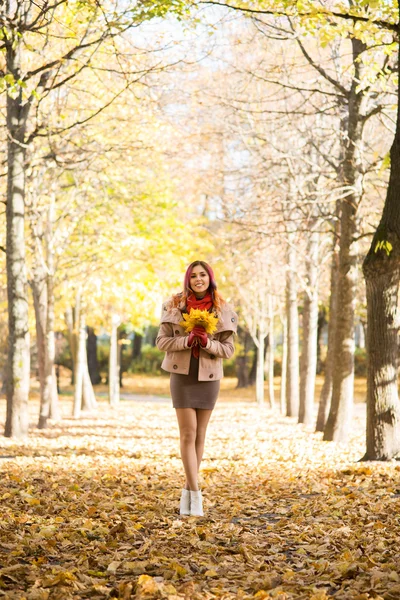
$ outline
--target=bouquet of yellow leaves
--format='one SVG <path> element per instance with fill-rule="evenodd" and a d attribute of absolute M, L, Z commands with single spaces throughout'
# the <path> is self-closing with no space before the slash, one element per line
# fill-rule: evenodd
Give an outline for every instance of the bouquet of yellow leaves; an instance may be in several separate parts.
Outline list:
<path fill-rule="evenodd" d="M 214 314 L 209 312 L 206 310 L 194 309 L 192 308 L 188 314 L 184 314 L 183 317 L 184 321 L 181 321 L 180 324 L 185 330 L 188 334 L 197 326 L 202 326 L 205 330 L 207 334 L 212 334 L 216 331 L 217 327 L 218 319 Z"/>

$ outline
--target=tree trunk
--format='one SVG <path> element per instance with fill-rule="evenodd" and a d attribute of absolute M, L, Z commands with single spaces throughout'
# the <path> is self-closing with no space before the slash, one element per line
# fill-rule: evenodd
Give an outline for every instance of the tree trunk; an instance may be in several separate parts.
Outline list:
<path fill-rule="evenodd" d="M 325 425 L 329 414 L 332 394 L 332 386 L 333 364 L 335 354 L 335 350 L 334 346 L 335 342 L 336 322 L 337 298 L 337 275 L 338 255 L 335 251 L 332 256 L 330 292 L 328 331 L 328 347 L 325 365 L 325 374 L 324 381 L 320 396 L 316 428 L 316 431 L 324 431 Z"/>
<path fill-rule="evenodd" d="M 45 384 L 49 399 L 49 408 L 47 414 L 48 418 L 59 421 L 61 417 L 55 372 L 55 357 L 56 353 L 54 328 L 55 324 L 54 303 L 54 259 L 53 236 L 54 208 L 55 200 L 53 196 L 48 210 L 46 231 L 45 236 L 48 271 L 47 276 L 47 307 L 45 357 Z"/>
<path fill-rule="evenodd" d="M 337 297 L 338 308 L 336 318 L 336 337 L 334 345 L 334 350 L 332 384 L 332 397 L 330 410 L 324 433 L 324 440 L 347 442 L 352 419 L 354 384 L 354 316 L 356 284 L 356 260 L 357 256 L 352 241 L 356 234 L 354 208 L 351 203 L 342 205 L 342 217 L 339 256 L 339 267 Z"/>
<path fill-rule="evenodd" d="M 84 365 L 83 383 L 82 396 L 82 410 L 89 411 L 94 411 L 97 407 L 97 403 L 94 391 L 89 372 L 88 364 L 87 343 L 87 333 L 88 329 L 85 327 L 85 342 Z"/>
<path fill-rule="evenodd" d="M 82 406 L 83 385 L 86 368 L 86 332 L 85 317 L 81 313 L 79 321 L 79 327 L 77 353 L 75 367 L 74 403 L 73 412 L 73 417 L 78 418 L 80 417 Z"/>
<path fill-rule="evenodd" d="M 75 385 L 75 369 L 77 346 L 77 339 L 74 328 L 73 310 L 71 306 L 68 306 L 65 311 L 65 321 L 67 326 L 68 338 L 71 356 L 71 385 Z"/>
<path fill-rule="evenodd" d="M 7 176 L 6 237 L 6 257 L 9 335 L 8 343 L 7 396 L 7 410 L 5 428 L 5 436 L 9 437 L 22 438 L 28 435 L 28 424 L 29 420 L 28 403 L 30 371 L 30 344 L 28 312 L 27 280 L 25 258 L 25 235 L 24 231 L 25 203 L 25 133 L 29 107 L 28 103 L 23 104 L 22 88 L 20 88 L 17 98 L 13 98 L 7 94 L 6 102 L 7 144 L 7 162 L 8 172 Z M 21 40 L 16 35 L 6 43 L 6 56 L 7 72 L 13 75 L 15 82 L 22 78 L 20 62 L 22 47 Z"/>
<path fill-rule="evenodd" d="M 256 385 L 256 399 L 258 406 L 264 406 L 264 357 L 265 337 L 264 333 L 259 333 L 258 337 L 257 354 L 257 362 Z"/>
<path fill-rule="evenodd" d="M 89 373 L 87 362 L 85 361 L 83 376 L 82 399 L 82 410 L 87 411 L 92 411 L 96 409 L 97 403 L 94 392 Z"/>
<path fill-rule="evenodd" d="M 54 259 L 51 239 L 52 235 L 53 201 L 49 208 L 47 218 L 46 230 L 44 234 L 40 215 L 32 229 L 36 248 L 35 263 L 31 285 L 33 292 L 36 322 L 40 387 L 40 408 L 38 428 L 44 430 L 47 426 L 47 421 L 53 413 L 59 419 L 60 413 L 56 406 L 58 398 L 53 382 L 55 351 L 54 320 L 54 302 L 53 277 Z M 43 237 L 45 241 L 45 252 L 43 248 Z M 44 263 L 46 255 L 47 265 Z"/>
<path fill-rule="evenodd" d="M 65 314 L 65 318 L 67 326 L 69 343 L 70 347 L 72 367 L 71 381 L 71 385 L 75 385 L 75 372 L 77 360 L 78 346 L 78 339 L 79 333 L 76 332 L 79 327 L 80 317 L 81 291 L 81 287 L 77 288 L 75 298 L 75 307 L 67 307 Z"/>
<path fill-rule="evenodd" d="M 141 349 L 143 340 L 143 336 L 135 332 L 132 347 L 132 359 L 134 360 L 140 357 L 141 353 Z"/>
<path fill-rule="evenodd" d="M 35 256 L 35 263 L 33 269 L 33 276 L 30 282 L 32 290 L 34 308 L 35 314 L 36 336 L 36 340 L 38 360 L 38 365 L 40 388 L 40 404 L 39 429 L 43 411 L 45 411 L 47 396 L 45 372 L 46 368 L 45 364 L 46 360 L 46 332 L 47 310 L 47 295 L 46 272 L 41 260 L 36 253 Z"/>
<path fill-rule="evenodd" d="M 367 410 L 366 453 L 363 460 L 389 460 L 400 453 L 400 405 L 398 393 L 399 339 L 399 323 L 398 300 L 400 273 L 400 210 L 399 206 L 400 192 L 400 80 L 398 76 L 398 104 L 395 136 L 390 152 L 391 163 L 389 183 L 382 217 L 363 265 L 363 271 L 366 282 L 367 300 L 367 333 L 366 337 L 368 361 L 367 382 Z"/>
<path fill-rule="evenodd" d="M 318 270 L 319 232 L 312 232 L 309 239 L 307 254 L 307 272 L 306 277 L 308 289 L 304 295 L 303 324 L 303 338 L 301 362 L 300 397 L 299 418 L 299 422 L 308 425 L 312 424 L 314 420 L 314 403 L 317 360 L 318 309 Z"/>
<path fill-rule="evenodd" d="M 270 326 L 268 340 L 269 340 L 267 356 L 268 383 L 269 403 L 271 408 L 275 407 L 274 379 L 274 347 L 275 343 L 274 338 L 274 320 L 273 301 L 272 294 L 268 294 L 268 304 L 269 320 Z"/>
<path fill-rule="evenodd" d="M 245 388 L 248 386 L 248 375 L 247 358 L 244 354 L 236 357 L 236 362 L 235 360 L 236 368 L 236 374 L 238 382 L 237 383 L 236 389 Z"/>
<path fill-rule="evenodd" d="M 323 337 L 323 333 L 325 328 L 328 323 L 326 316 L 326 310 L 324 306 L 319 310 L 318 319 L 317 344 L 317 366 L 316 371 L 318 375 L 322 373 L 322 359 Z"/>
<path fill-rule="evenodd" d="M 118 328 L 120 321 L 119 317 L 117 315 L 113 315 L 112 317 L 110 343 L 109 364 L 109 401 L 111 406 L 118 406 L 120 399 L 119 374 L 118 357 Z"/>
<path fill-rule="evenodd" d="M 287 367 L 287 317 L 285 314 L 282 320 L 282 326 L 283 330 L 282 335 L 282 357 L 281 372 L 280 395 L 280 408 L 282 414 L 286 414 L 286 389 Z"/>
<path fill-rule="evenodd" d="M 256 346 L 255 348 L 254 355 L 248 378 L 249 382 L 250 387 L 251 386 L 255 385 L 257 376 L 257 368 L 258 354 Z"/>
<path fill-rule="evenodd" d="M 392 259 L 393 264 L 397 263 L 396 268 L 391 272 L 382 260 L 382 272 L 378 275 L 376 267 L 370 270 L 369 264 L 364 266 L 368 300 L 367 311 L 368 322 L 367 337 L 368 360 L 367 383 L 367 428 L 365 460 L 389 460 L 397 455 L 400 451 L 400 406 L 397 383 L 398 367 L 398 336 L 399 328 L 397 322 L 397 302 L 400 272 L 400 257 Z M 386 234 L 386 238 L 393 240 L 394 236 Z M 399 246 L 399 236 L 394 242 Z"/>
<path fill-rule="evenodd" d="M 237 334 L 239 343 L 241 348 L 243 348 L 240 354 L 237 352 L 235 363 L 236 370 L 237 384 L 236 389 L 248 387 L 249 383 L 248 353 L 247 343 L 248 333 L 244 328 L 238 326 L 238 330 Z"/>
<path fill-rule="evenodd" d="M 7 386 L 6 382 L 7 380 L 7 364 L 4 364 L 2 374 L 2 379 L 1 392 L 2 394 L 6 394 Z"/>
<path fill-rule="evenodd" d="M 101 382 L 101 377 L 100 377 L 98 361 L 97 356 L 97 337 L 95 333 L 93 328 L 88 327 L 87 348 L 87 356 L 89 373 L 91 382 L 95 385 Z"/>
<path fill-rule="evenodd" d="M 124 339 L 125 341 L 127 337 L 125 331 L 121 331 L 119 336 L 118 337 L 118 349 L 117 356 L 118 360 L 119 378 L 119 385 L 120 389 L 123 388 L 123 361 L 124 353 L 123 355 L 124 347 Z"/>
<path fill-rule="evenodd" d="M 360 319 L 357 324 L 357 335 L 358 341 L 356 338 L 356 346 L 360 349 L 365 349 L 366 345 L 366 338 L 365 333 L 366 333 L 364 324 L 361 319 Z"/>
<path fill-rule="evenodd" d="M 287 368 L 286 379 L 286 404 L 287 416 L 298 417 L 299 405 L 299 335 L 296 274 L 296 259 L 295 255 L 296 251 L 289 239 L 288 250 L 288 265 L 286 283 L 287 336 L 288 340 Z"/>
<path fill-rule="evenodd" d="M 335 354 L 333 368 L 332 398 L 330 411 L 324 432 L 324 440 L 347 442 L 352 423 L 352 417 L 354 386 L 354 314 L 356 289 L 357 255 L 355 240 L 359 230 L 357 212 L 362 195 L 362 134 L 364 123 L 362 107 L 365 101 L 363 91 L 357 90 L 362 77 L 363 64 L 360 56 L 366 46 L 359 40 L 353 38 L 351 41 L 353 49 L 354 76 L 349 94 L 347 131 L 342 174 L 343 182 L 350 190 L 348 194 L 341 202 L 338 285 L 337 294 L 338 308 L 336 322 Z"/>
<path fill-rule="evenodd" d="M 62 417 L 61 409 L 59 401 L 57 379 L 56 368 L 53 364 L 52 388 L 51 392 L 51 396 L 50 411 L 49 418 L 55 421 L 60 421 Z"/>

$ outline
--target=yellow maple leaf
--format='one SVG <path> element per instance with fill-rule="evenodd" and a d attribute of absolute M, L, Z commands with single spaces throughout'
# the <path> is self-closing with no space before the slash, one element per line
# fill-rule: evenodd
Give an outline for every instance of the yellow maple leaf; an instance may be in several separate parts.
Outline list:
<path fill-rule="evenodd" d="M 216 331 L 217 327 L 218 319 L 215 314 L 209 312 L 205 310 L 195 309 L 191 309 L 190 313 L 182 315 L 184 320 L 179 323 L 184 328 L 187 333 L 189 333 L 193 330 L 195 326 L 203 326 L 207 334 L 212 334 Z"/>
<path fill-rule="evenodd" d="M 151 576 L 144 574 L 139 576 L 137 584 L 141 594 L 155 594 L 158 590 L 158 585 L 156 581 Z"/>

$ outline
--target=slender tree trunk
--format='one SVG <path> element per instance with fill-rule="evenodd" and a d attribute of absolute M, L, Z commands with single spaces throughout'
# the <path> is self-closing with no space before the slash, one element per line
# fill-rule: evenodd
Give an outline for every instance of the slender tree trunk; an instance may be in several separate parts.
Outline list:
<path fill-rule="evenodd" d="M 126 334 L 125 332 L 121 332 L 121 333 L 118 337 L 118 350 L 117 355 L 118 361 L 119 379 L 119 383 L 120 389 L 123 388 L 123 357 L 124 345 L 124 341 L 126 338 Z"/>
<path fill-rule="evenodd" d="M 75 374 L 74 376 L 75 369 L 77 349 L 77 339 L 76 334 L 74 330 L 75 325 L 74 324 L 73 310 L 71 306 L 68 306 L 65 311 L 65 321 L 67 326 L 68 338 L 71 356 L 71 385 L 74 385 L 75 381 Z"/>
<path fill-rule="evenodd" d="M 33 276 L 30 282 L 32 290 L 34 309 L 35 313 L 36 339 L 38 362 L 38 366 L 40 386 L 40 416 L 45 409 L 46 401 L 46 380 L 45 376 L 46 366 L 46 331 L 47 309 L 47 296 L 46 273 L 40 257 L 36 251 L 35 256 L 35 264 L 33 268 Z M 39 416 L 39 428 L 40 426 L 40 417 Z"/>
<path fill-rule="evenodd" d="M 287 317 L 285 314 L 282 319 L 282 330 L 283 328 L 282 337 L 282 359 L 281 372 L 280 395 L 280 408 L 282 414 L 286 414 L 286 389 L 287 367 Z"/>
<path fill-rule="evenodd" d="M 349 93 L 347 135 L 343 166 L 343 182 L 349 189 L 349 193 L 341 202 L 338 285 L 337 295 L 338 307 L 336 325 L 335 355 L 333 369 L 332 403 L 324 432 L 324 440 L 347 442 L 351 430 L 354 388 L 354 317 L 356 286 L 357 260 L 356 240 L 359 230 L 357 211 L 362 195 L 362 135 L 364 124 L 363 109 L 366 99 L 363 91 L 357 89 L 363 76 L 363 63 L 360 56 L 365 49 L 365 44 L 359 40 L 352 38 L 354 74 L 351 89 Z"/>
<path fill-rule="evenodd" d="M 33 235 L 35 242 L 35 267 L 31 284 L 33 292 L 36 322 L 40 384 L 40 408 L 38 428 L 43 429 L 47 427 L 47 419 L 54 415 L 58 419 L 61 413 L 57 408 L 58 397 L 55 393 L 53 382 L 55 351 L 54 322 L 54 303 L 53 274 L 54 262 L 51 238 L 52 234 L 52 203 L 49 208 L 47 218 L 46 232 L 43 232 L 42 220 L 40 216 L 33 227 Z M 46 252 L 43 249 L 43 237 L 45 241 Z"/>
<path fill-rule="evenodd" d="M 141 353 L 141 349 L 143 340 L 143 336 L 135 332 L 133 341 L 132 346 L 132 359 L 134 360 L 140 357 Z"/>
<path fill-rule="evenodd" d="M 88 359 L 88 365 L 90 377 L 92 384 L 97 384 L 101 382 L 101 378 L 99 372 L 99 368 L 97 356 L 97 337 L 95 333 L 93 328 L 88 327 L 87 351 Z"/>
<path fill-rule="evenodd" d="M 79 333 L 76 332 L 79 327 L 80 317 L 81 293 L 81 287 L 77 288 L 75 298 L 75 307 L 67 307 L 65 314 L 65 318 L 67 326 L 71 356 L 72 368 L 71 385 L 75 385 L 75 372 L 77 360 L 78 342 Z"/>
<path fill-rule="evenodd" d="M 246 355 L 236 356 L 236 374 L 238 382 L 237 383 L 236 389 L 244 388 L 248 386 L 247 359 Z"/>
<path fill-rule="evenodd" d="M 335 247 L 332 256 L 330 291 L 329 310 L 328 333 L 328 346 L 327 355 L 325 363 L 325 374 L 324 381 L 320 396 L 319 402 L 316 431 L 324 431 L 325 425 L 329 414 L 332 394 L 332 384 L 333 366 L 335 354 L 335 344 L 337 300 L 337 287 L 338 265 L 338 252 L 335 250 L 337 242 L 333 242 Z"/>
<path fill-rule="evenodd" d="M 255 385 L 257 377 L 257 368 L 258 354 L 256 346 L 254 349 L 254 354 L 252 364 L 249 373 L 248 382 L 249 380 L 249 385 L 251 386 Z"/>
<path fill-rule="evenodd" d="M 319 233 L 314 231 L 310 235 L 307 254 L 307 275 L 306 275 L 308 290 L 304 295 L 303 324 L 303 340 L 301 361 L 299 423 L 303 423 L 310 426 L 314 421 L 314 403 L 317 360 L 318 309 L 318 267 Z"/>
<path fill-rule="evenodd" d="M 330 411 L 324 432 L 324 440 L 347 442 L 352 420 L 354 385 L 354 318 L 356 283 L 356 260 L 357 256 L 352 241 L 356 234 L 355 205 L 350 202 L 342 206 L 342 217 L 341 236 L 339 254 L 339 270 L 337 298 L 338 306 L 336 321 L 336 329 L 335 352 L 333 367 L 332 388 L 332 398 Z"/>
<path fill-rule="evenodd" d="M 109 401 L 111 406 L 118 406 L 120 399 L 119 375 L 118 358 L 118 328 L 120 321 L 119 317 L 117 315 L 113 315 L 111 322 L 110 350 L 109 359 Z"/>
<path fill-rule="evenodd" d="M 49 402 L 48 418 L 59 421 L 61 417 L 55 372 L 55 355 L 56 355 L 54 326 L 55 326 L 54 296 L 54 259 L 53 236 L 54 209 L 55 199 L 53 195 L 48 210 L 46 232 L 45 231 L 46 252 L 48 269 L 47 278 L 47 308 L 46 331 L 46 343 L 45 348 L 46 352 L 45 363 L 45 385 L 48 390 Z"/>
<path fill-rule="evenodd" d="M 7 162 L 8 172 L 7 176 L 6 239 L 6 257 L 9 335 L 8 343 L 7 396 L 7 410 L 5 428 L 5 436 L 9 437 L 22 438 L 28 435 L 28 423 L 29 419 L 28 404 L 30 369 L 30 343 L 28 313 L 27 280 L 25 258 L 25 241 L 24 226 L 25 204 L 25 135 L 29 106 L 23 102 L 21 87 L 16 98 L 7 95 L 6 103 L 7 119 Z M 6 46 L 6 56 L 7 72 L 13 75 L 15 82 L 22 78 L 21 69 L 21 40 L 15 35 L 12 39 L 8 39 Z"/>
<path fill-rule="evenodd" d="M 298 312 L 297 295 L 296 264 L 295 249 L 290 238 L 288 246 L 288 264 L 286 284 L 286 291 L 287 329 L 288 347 L 287 362 L 286 385 L 286 396 L 287 416 L 297 417 L 299 409 L 299 335 Z"/>
<path fill-rule="evenodd" d="M 247 338 L 249 337 L 248 332 L 242 327 L 238 326 L 238 340 L 241 348 L 243 348 L 242 352 L 236 355 L 235 368 L 236 366 L 236 375 L 238 379 L 236 389 L 248 387 L 249 383 L 249 379 Z"/>
<path fill-rule="evenodd" d="M 356 346 L 360 349 L 365 349 L 366 345 L 366 329 L 365 325 L 361 319 L 360 319 L 357 325 L 358 333 L 358 343 L 356 343 Z"/>
<path fill-rule="evenodd" d="M 55 421 L 59 421 L 62 419 L 62 415 L 61 410 L 58 393 L 56 369 L 54 365 L 53 366 L 52 387 L 51 392 L 51 396 L 50 413 L 49 418 Z"/>
<path fill-rule="evenodd" d="M 268 307 L 270 328 L 269 331 L 269 339 L 268 352 L 267 354 L 268 358 L 267 362 L 268 368 L 268 381 L 269 403 L 271 408 L 275 407 L 274 379 L 274 347 L 275 343 L 274 336 L 274 320 L 273 299 L 271 293 L 268 296 Z"/>
<path fill-rule="evenodd" d="M 33 277 L 31 284 L 33 294 L 35 313 L 39 373 L 40 387 L 40 408 L 38 426 L 39 430 L 47 427 L 47 420 L 50 415 L 50 411 L 52 395 L 52 364 L 49 360 L 49 344 L 51 344 L 47 330 L 48 292 L 46 272 L 42 266 L 37 265 L 34 271 Z M 49 377 L 49 368 L 51 365 L 51 371 Z"/>
<path fill-rule="evenodd" d="M 81 312 L 79 320 L 78 342 L 77 349 L 77 354 L 75 366 L 75 376 L 74 397 L 73 418 L 79 418 L 81 413 L 82 405 L 83 387 L 86 368 L 86 328 L 84 315 Z"/>
<path fill-rule="evenodd" d="M 7 384 L 6 386 L 7 374 L 7 365 L 6 363 L 3 367 L 2 374 L 2 384 L 0 389 L 2 394 L 6 394 Z"/>
<path fill-rule="evenodd" d="M 82 399 L 82 410 L 88 411 L 92 411 L 96 409 L 97 403 L 93 387 L 90 376 L 88 364 L 87 339 L 88 335 L 87 334 L 88 330 L 89 329 L 85 328 L 85 343 L 84 366 L 83 380 Z"/>
<path fill-rule="evenodd" d="M 367 412 L 366 453 L 363 460 L 389 460 L 400 453 L 400 404 L 398 392 L 399 345 L 399 311 L 398 307 L 400 270 L 400 80 L 398 76 L 398 104 L 395 136 L 390 152 L 391 162 L 389 183 L 382 217 L 363 265 L 367 294 L 367 346 L 368 362 L 367 385 Z"/>
<path fill-rule="evenodd" d="M 258 338 L 257 353 L 257 363 L 256 386 L 256 401 L 259 406 L 264 406 L 264 355 L 265 339 L 265 335 L 263 332 L 259 332 Z"/>
<path fill-rule="evenodd" d="M 323 337 L 323 333 L 325 328 L 328 323 L 326 316 L 326 311 L 324 306 L 319 310 L 318 319 L 317 344 L 317 368 L 316 370 L 317 374 L 321 374 L 322 370 L 322 359 Z"/>
<path fill-rule="evenodd" d="M 97 403 L 94 392 L 90 377 L 88 368 L 87 361 L 85 361 L 83 376 L 82 402 L 82 410 L 88 411 L 92 411 L 96 409 Z"/>

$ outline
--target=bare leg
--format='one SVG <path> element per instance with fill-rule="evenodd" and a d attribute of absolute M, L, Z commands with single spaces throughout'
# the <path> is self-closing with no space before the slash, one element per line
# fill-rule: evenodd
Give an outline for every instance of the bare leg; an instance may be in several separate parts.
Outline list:
<path fill-rule="evenodd" d="M 199 472 L 200 466 L 202 460 L 204 449 L 205 440 L 207 427 L 211 416 L 212 410 L 200 409 L 195 409 L 196 411 L 197 422 L 196 429 L 196 435 L 195 446 L 197 461 L 197 473 Z M 186 478 L 185 489 L 191 489 L 188 482 Z"/>
<path fill-rule="evenodd" d="M 211 416 L 212 410 L 200 409 L 196 409 L 197 419 L 196 441 L 195 443 L 197 459 L 198 471 L 199 471 L 203 455 L 207 427 Z"/>
<path fill-rule="evenodd" d="M 186 488 L 194 491 L 198 491 L 197 474 L 198 470 L 198 466 L 196 450 L 196 437 L 197 423 L 196 410 L 191 408 L 182 408 L 180 409 L 175 409 L 177 416 L 180 433 L 180 446 L 181 456 L 185 471 L 187 484 Z"/>

